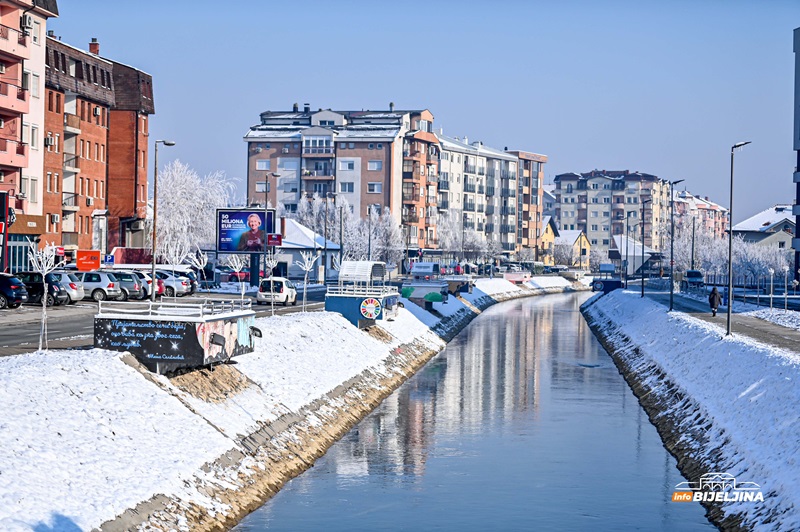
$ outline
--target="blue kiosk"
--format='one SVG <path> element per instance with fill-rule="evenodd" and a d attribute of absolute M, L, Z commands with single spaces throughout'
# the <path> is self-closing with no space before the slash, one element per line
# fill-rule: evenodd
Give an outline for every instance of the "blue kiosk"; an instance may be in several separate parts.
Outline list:
<path fill-rule="evenodd" d="M 375 324 L 377 320 L 383 320 L 391 318 L 397 315 L 400 301 L 400 295 L 396 288 L 386 284 L 386 270 L 385 263 L 374 261 L 343 261 L 340 268 L 337 285 L 328 288 L 325 301 L 325 310 L 339 313 L 350 322 L 360 328 L 365 328 Z"/>

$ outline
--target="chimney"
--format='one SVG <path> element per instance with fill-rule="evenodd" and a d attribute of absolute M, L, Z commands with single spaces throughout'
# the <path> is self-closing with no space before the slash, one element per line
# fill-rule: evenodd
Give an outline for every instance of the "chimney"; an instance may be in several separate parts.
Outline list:
<path fill-rule="evenodd" d="M 281 217 L 281 234 L 284 239 L 286 236 L 286 219 L 285 217 Z"/>
<path fill-rule="evenodd" d="M 97 38 L 92 37 L 91 41 L 89 44 L 89 52 L 95 55 L 99 55 L 100 51 L 100 46 Z"/>
<path fill-rule="evenodd" d="M 294 103 L 293 106 L 293 112 L 298 112 L 299 108 L 298 103 Z"/>
<path fill-rule="evenodd" d="M 310 104 L 308 103 L 304 103 L 304 112 L 306 113 L 310 113 Z"/>
<path fill-rule="evenodd" d="M 47 33 L 48 36 L 51 37 L 55 37 L 54 30 L 48 30 Z"/>
<path fill-rule="evenodd" d="M 463 140 L 464 144 L 469 144 L 468 137 L 466 136 L 464 136 Z"/>
<path fill-rule="evenodd" d="M 394 102 L 390 102 L 389 104 L 389 108 L 390 112 L 393 112 L 394 110 Z"/>

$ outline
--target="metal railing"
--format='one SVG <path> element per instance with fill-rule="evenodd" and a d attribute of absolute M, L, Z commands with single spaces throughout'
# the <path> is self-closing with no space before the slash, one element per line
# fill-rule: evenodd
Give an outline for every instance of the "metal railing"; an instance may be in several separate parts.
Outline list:
<path fill-rule="evenodd" d="M 328 286 L 326 295 L 341 296 L 368 297 L 379 297 L 395 295 L 399 295 L 396 287 L 392 286 L 376 286 L 354 285 L 338 285 L 334 286 Z"/>
<path fill-rule="evenodd" d="M 161 301 L 153 302 L 148 300 L 132 302 L 99 301 L 98 312 L 99 316 L 121 315 L 133 317 L 156 317 L 169 318 L 178 321 L 182 318 L 200 318 L 233 312 L 246 311 L 252 311 L 252 299 L 215 300 L 205 299 L 201 301 L 188 303 L 178 302 L 176 298 L 162 297 Z"/>
<path fill-rule="evenodd" d="M 64 192 L 62 195 L 62 206 L 75 207 L 79 206 L 78 203 L 78 196 L 76 193 L 68 192 Z"/>

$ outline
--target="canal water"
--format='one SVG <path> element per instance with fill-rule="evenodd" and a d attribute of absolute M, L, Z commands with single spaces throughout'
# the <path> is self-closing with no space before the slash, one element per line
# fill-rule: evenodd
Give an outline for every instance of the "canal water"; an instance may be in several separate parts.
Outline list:
<path fill-rule="evenodd" d="M 314 467 L 286 485 L 281 492 L 237 526 L 236 531 L 286 530 L 712 530 L 699 503 L 671 503 L 674 486 L 684 480 L 637 401 L 580 314 L 579 307 L 591 294 L 581 293 L 521 299 L 492 306 L 468 326 L 443 351 L 319 459 Z"/>

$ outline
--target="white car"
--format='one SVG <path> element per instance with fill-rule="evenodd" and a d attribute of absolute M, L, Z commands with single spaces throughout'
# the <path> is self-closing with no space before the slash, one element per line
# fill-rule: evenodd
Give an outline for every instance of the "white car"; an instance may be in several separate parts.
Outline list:
<path fill-rule="evenodd" d="M 164 295 L 167 297 L 178 297 L 190 294 L 192 291 L 191 279 L 184 277 L 178 272 L 174 272 L 165 270 L 156 270 L 156 277 L 162 280 L 165 286 L 165 291 Z"/>
<path fill-rule="evenodd" d="M 273 277 L 271 278 L 262 279 L 256 296 L 256 300 L 259 305 L 272 302 L 281 303 L 285 306 L 289 303 L 296 306 L 297 300 L 297 291 L 293 283 L 287 279 L 282 277 Z"/>

